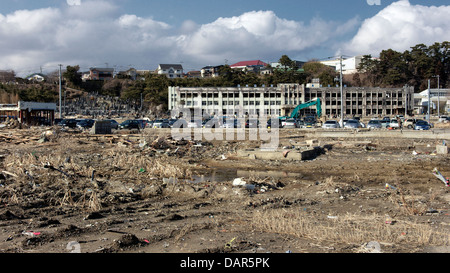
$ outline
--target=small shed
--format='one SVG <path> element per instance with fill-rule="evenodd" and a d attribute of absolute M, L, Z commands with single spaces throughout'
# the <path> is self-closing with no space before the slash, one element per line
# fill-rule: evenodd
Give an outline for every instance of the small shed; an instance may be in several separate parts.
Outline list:
<path fill-rule="evenodd" d="M 4 121 L 8 118 L 12 118 L 18 120 L 20 123 L 30 125 L 53 125 L 55 117 L 56 108 L 56 103 L 27 102 L 23 101 L 20 101 L 16 104 L 0 104 L 0 121 Z"/>

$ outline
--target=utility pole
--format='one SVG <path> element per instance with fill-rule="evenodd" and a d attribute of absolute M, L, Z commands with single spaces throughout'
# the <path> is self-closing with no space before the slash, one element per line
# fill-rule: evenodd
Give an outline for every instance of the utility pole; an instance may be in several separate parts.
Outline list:
<path fill-rule="evenodd" d="M 342 54 L 340 57 L 340 86 L 341 104 L 341 119 L 340 124 L 341 122 L 341 127 L 343 127 L 344 108 L 343 105 L 344 102 L 343 97 L 343 80 L 342 63 Z"/>
<path fill-rule="evenodd" d="M 408 89 L 406 84 L 404 87 L 405 95 L 406 95 L 405 104 L 405 118 L 407 117 L 408 113 Z"/>
<path fill-rule="evenodd" d="M 430 79 L 428 79 L 428 104 L 427 119 L 428 123 L 430 123 Z"/>
<path fill-rule="evenodd" d="M 59 64 L 59 93 L 59 115 L 62 120 L 62 106 L 61 108 L 62 101 L 61 96 L 62 98 L 62 94 L 61 77 L 61 70 L 62 64 Z"/>
<path fill-rule="evenodd" d="M 440 118 L 440 84 L 439 79 L 440 81 L 440 75 L 437 75 L 433 77 L 437 77 L 437 81 L 438 97 L 438 104 L 437 108 L 438 112 L 438 118 Z"/>

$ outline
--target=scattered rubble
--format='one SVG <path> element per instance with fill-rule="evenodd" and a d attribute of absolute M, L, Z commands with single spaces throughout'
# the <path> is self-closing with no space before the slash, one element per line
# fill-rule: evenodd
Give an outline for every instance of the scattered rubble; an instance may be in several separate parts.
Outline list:
<path fill-rule="evenodd" d="M 426 249 L 448 245 L 450 196 L 446 174 L 450 173 L 448 154 L 438 152 L 437 145 L 443 145 L 443 141 L 418 139 L 378 138 L 357 139 L 341 137 L 304 138 L 301 131 L 281 131 L 279 149 L 271 152 L 260 150 L 258 141 L 219 141 L 177 140 L 172 138 L 169 131 L 149 129 L 136 134 L 123 131 L 110 134 L 92 134 L 88 132 L 62 131 L 55 127 L 34 127 L 27 129 L 0 129 L 0 198 L 0 252 L 194 252 L 201 253 L 242 252 L 250 253 L 267 252 L 370 252 L 422 252 Z M 346 237 L 343 230 L 321 234 L 321 227 L 352 230 L 360 234 Z M 419 236 L 415 234 L 415 225 L 431 234 L 425 242 L 418 241 Z M 303 153 L 311 155 L 296 159 L 294 155 Z M 446 184 L 436 183 L 437 178 Z"/>

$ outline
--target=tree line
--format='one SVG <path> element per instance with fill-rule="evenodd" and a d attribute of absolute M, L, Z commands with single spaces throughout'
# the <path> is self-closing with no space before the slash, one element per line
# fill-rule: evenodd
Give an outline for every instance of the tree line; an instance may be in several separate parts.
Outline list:
<path fill-rule="evenodd" d="M 195 87 L 204 87 L 249 86 L 276 85 L 280 83 L 294 83 L 305 84 L 317 78 L 323 86 L 336 85 L 339 74 L 333 67 L 327 66 L 316 60 L 311 60 L 305 63 L 300 69 L 287 55 L 282 55 L 278 62 L 282 65 L 281 69 L 272 68 L 272 73 L 263 75 L 243 70 L 236 70 L 227 65 L 220 66 L 218 77 L 200 78 L 181 78 L 169 79 L 165 75 L 149 74 L 138 80 L 133 80 L 125 78 L 117 78 L 106 81 L 82 81 L 79 66 L 67 66 L 63 74 L 64 86 L 115 97 L 128 101 L 139 101 L 142 97 L 146 104 L 168 106 L 168 86 Z M 438 79 L 441 88 L 446 88 L 448 85 L 450 69 L 450 43 L 446 41 L 429 46 L 419 44 L 403 52 L 388 49 L 380 52 L 379 58 L 374 58 L 370 55 L 364 55 L 355 74 L 345 75 L 344 82 L 347 86 L 364 87 L 401 87 L 405 85 L 413 86 L 417 92 L 427 89 L 429 78 L 432 83 L 432 88 L 436 88 Z M 58 85 L 53 76 L 48 83 L 25 83 L 20 85 L 0 84 L 0 94 L 5 93 L 17 95 L 23 100 L 42 101 L 58 101 Z"/>
<path fill-rule="evenodd" d="M 438 80 L 440 88 L 446 88 L 448 85 L 450 70 L 450 43 L 447 41 L 440 43 L 435 43 L 430 46 L 419 44 L 404 52 L 400 52 L 390 49 L 381 51 L 379 58 L 374 58 L 370 55 L 364 55 L 358 68 L 358 73 L 354 74 L 351 79 L 347 79 L 349 83 L 355 86 L 380 87 L 400 87 L 405 85 L 414 86 L 415 91 L 422 91 L 428 88 L 428 80 L 430 80 L 431 88 L 437 88 Z"/>

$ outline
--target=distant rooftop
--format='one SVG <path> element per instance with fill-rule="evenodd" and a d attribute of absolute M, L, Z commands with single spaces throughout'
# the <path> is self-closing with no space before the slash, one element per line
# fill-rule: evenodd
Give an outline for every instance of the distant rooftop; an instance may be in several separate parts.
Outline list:
<path fill-rule="evenodd" d="M 237 68 L 251 66 L 266 66 L 267 64 L 259 60 L 254 60 L 250 61 L 242 61 L 237 63 L 230 66 L 232 68 Z"/>

